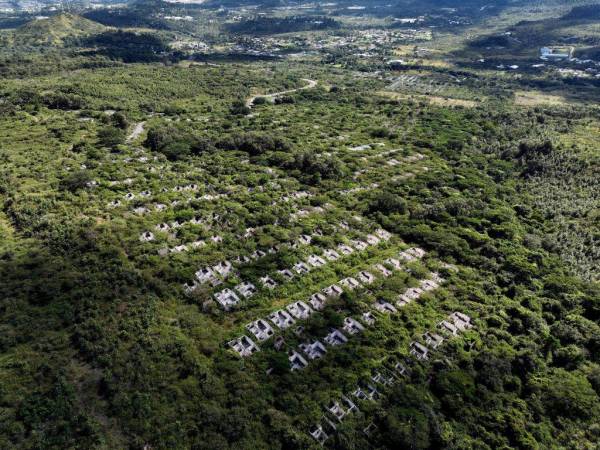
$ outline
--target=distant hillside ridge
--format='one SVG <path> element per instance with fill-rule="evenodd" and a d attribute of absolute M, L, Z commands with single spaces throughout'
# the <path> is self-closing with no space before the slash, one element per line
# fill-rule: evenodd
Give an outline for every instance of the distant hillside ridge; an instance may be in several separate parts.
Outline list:
<path fill-rule="evenodd" d="M 64 44 L 66 39 L 87 36 L 100 33 L 107 29 L 104 25 L 71 13 L 61 13 L 47 18 L 38 18 L 28 22 L 14 31 L 13 38 L 15 45 L 28 45 L 32 46 L 51 45 L 59 46 Z"/>
<path fill-rule="evenodd" d="M 600 4 L 593 4 L 591 5 L 587 5 L 579 6 L 572 8 L 570 12 L 563 16 L 563 19 L 570 20 L 600 20 Z"/>

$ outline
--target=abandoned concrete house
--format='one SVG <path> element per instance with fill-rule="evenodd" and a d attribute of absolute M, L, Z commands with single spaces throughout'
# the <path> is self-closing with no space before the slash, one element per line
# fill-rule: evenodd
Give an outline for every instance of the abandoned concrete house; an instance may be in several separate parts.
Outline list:
<path fill-rule="evenodd" d="M 362 318 L 363 322 L 369 326 L 375 325 L 374 324 L 376 320 L 372 312 L 368 311 L 370 312 L 367 312 L 363 313 Z"/>
<path fill-rule="evenodd" d="M 323 357 L 327 351 L 324 345 L 318 340 L 311 343 L 306 343 L 300 344 L 300 349 L 307 355 L 309 359 L 314 360 Z"/>
<path fill-rule="evenodd" d="M 287 306 L 287 310 L 295 317 L 298 319 L 308 319 L 313 311 L 310 308 L 307 304 L 301 301 L 299 301 L 294 303 Z"/>
<path fill-rule="evenodd" d="M 345 344 L 348 340 L 348 338 L 340 331 L 336 329 L 332 329 L 330 332 L 324 339 L 327 344 L 331 346 L 336 346 Z"/>
<path fill-rule="evenodd" d="M 378 263 L 374 267 L 382 276 L 387 278 L 388 277 L 392 275 L 392 272 L 383 265 Z"/>
<path fill-rule="evenodd" d="M 288 269 L 280 269 L 282 270 L 278 270 L 278 274 L 288 281 L 292 280 L 294 278 L 294 274 Z"/>
<path fill-rule="evenodd" d="M 349 277 L 339 280 L 339 284 L 343 287 L 348 289 L 349 290 L 353 290 L 362 286 L 360 284 L 355 278 Z"/>
<path fill-rule="evenodd" d="M 323 445 L 325 442 L 329 437 L 325 432 L 323 429 L 322 425 L 319 424 L 312 427 L 309 432 L 312 437 L 320 444 Z"/>
<path fill-rule="evenodd" d="M 240 298 L 230 289 L 227 288 L 219 292 L 214 294 L 215 300 L 222 306 L 224 310 L 228 311 L 229 310 L 240 302 Z"/>
<path fill-rule="evenodd" d="M 364 251 L 368 246 L 368 244 L 366 242 L 358 240 L 353 240 L 352 243 L 353 247 L 359 251 Z"/>
<path fill-rule="evenodd" d="M 436 349 L 443 343 L 444 339 L 443 337 L 437 334 L 429 332 L 427 332 L 423 334 L 423 340 L 425 341 L 426 345 L 433 349 Z"/>
<path fill-rule="evenodd" d="M 403 267 L 402 263 L 397 259 L 393 258 L 389 258 L 384 261 L 384 263 L 385 263 L 392 267 L 395 270 L 401 270 Z"/>
<path fill-rule="evenodd" d="M 418 359 L 420 360 L 424 360 L 428 359 L 428 354 L 429 352 L 428 348 L 421 344 L 417 342 L 413 341 L 410 345 L 410 353 Z"/>
<path fill-rule="evenodd" d="M 370 245 L 376 245 L 380 243 L 380 238 L 377 237 L 377 236 L 370 234 L 365 237 L 366 242 Z"/>
<path fill-rule="evenodd" d="M 371 284 L 375 281 L 375 277 L 369 272 L 365 271 L 361 271 L 358 275 L 359 280 L 364 284 Z"/>
<path fill-rule="evenodd" d="M 271 326 L 263 319 L 259 319 L 247 325 L 246 324 L 246 329 L 250 332 L 261 342 L 266 340 L 273 336 L 274 332 Z"/>
<path fill-rule="evenodd" d="M 325 306 L 325 305 L 327 298 L 321 293 L 316 293 L 310 296 L 309 302 L 313 309 L 318 311 L 322 310 Z"/>
<path fill-rule="evenodd" d="M 445 320 L 444 320 L 439 323 L 438 322 L 437 328 L 444 332 L 448 333 L 453 336 L 454 336 L 458 335 L 459 331 L 457 327 L 452 323 Z"/>
<path fill-rule="evenodd" d="M 338 297 L 343 293 L 343 289 L 337 285 L 335 284 L 327 287 L 322 290 L 323 293 L 328 297 Z"/>
<path fill-rule="evenodd" d="M 339 253 L 334 250 L 330 249 L 328 249 L 324 251 L 324 255 L 326 259 L 327 259 L 330 261 L 335 261 L 339 259 L 340 257 Z"/>
<path fill-rule="evenodd" d="M 354 250 L 350 247 L 349 246 L 344 244 L 340 244 L 337 248 L 337 249 L 342 255 L 347 256 L 353 253 Z"/>
<path fill-rule="evenodd" d="M 310 265 L 314 267 L 320 267 L 326 264 L 326 261 L 322 258 L 320 256 L 316 255 L 313 254 L 308 257 L 307 262 Z"/>
<path fill-rule="evenodd" d="M 382 299 L 377 299 L 374 304 L 374 308 L 380 312 L 387 314 L 392 314 L 397 313 L 397 309 L 394 306 Z"/>
<path fill-rule="evenodd" d="M 233 268 L 232 263 L 228 261 L 224 261 L 220 262 L 216 265 L 212 267 L 212 270 L 219 275 L 224 278 L 228 276 L 231 272 Z"/>
<path fill-rule="evenodd" d="M 300 263 L 296 263 L 293 268 L 298 274 L 305 274 L 309 272 L 311 270 L 309 266 L 303 262 L 298 262 Z"/>
<path fill-rule="evenodd" d="M 289 353 L 288 359 L 290 362 L 290 370 L 294 371 L 295 370 L 300 370 L 308 366 L 308 363 L 297 351 L 293 350 Z"/>
<path fill-rule="evenodd" d="M 257 291 L 256 287 L 251 283 L 249 282 L 242 282 L 234 287 L 235 290 L 241 295 L 245 298 L 248 299 L 252 297 Z"/>
<path fill-rule="evenodd" d="M 236 339 L 229 342 L 230 347 L 240 354 L 243 358 L 251 355 L 259 350 L 258 346 L 248 337 L 244 335 L 244 336 Z"/>
<path fill-rule="evenodd" d="M 360 333 L 365 330 L 364 329 L 363 325 L 354 319 L 350 317 L 346 317 L 344 320 L 343 330 L 347 332 L 347 333 L 351 335 L 355 335 Z"/>
<path fill-rule="evenodd" d="M 260 280 L 263 286 L 269 289 L 273 289 L 277 286 L 277 282 L 271 278 L 271 277 L 267 275 L 265 276 L 260 278 Z"/>
<path fill-rule="evenodd" d="M 283 310 L 278 310 L 269 315 L 269 320 L 274 323 L 277 327 L 281 329 L 285 329 L 294 324 L 295 320 L 292 317 L 287 311 Z"/>

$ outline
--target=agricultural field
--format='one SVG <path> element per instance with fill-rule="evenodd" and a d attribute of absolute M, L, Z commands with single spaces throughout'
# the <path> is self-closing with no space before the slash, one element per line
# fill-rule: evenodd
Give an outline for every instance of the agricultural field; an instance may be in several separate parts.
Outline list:
<path fill-rule="evenodd" d="M 0 2 L 0 367 L 0 448 L 47 449 L 201 449 L 596 448 L 600 438 L 600 148 L 599 5 L 592 2 L 453 2 L 341 2 L 322 5 L 211 0 L 202 4 L 147 2 L 56 11 L 50 3 Z"/>

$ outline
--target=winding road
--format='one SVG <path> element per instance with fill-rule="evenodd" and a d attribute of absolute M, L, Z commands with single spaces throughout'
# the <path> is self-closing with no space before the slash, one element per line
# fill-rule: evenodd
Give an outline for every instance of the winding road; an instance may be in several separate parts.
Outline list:
<path fill-rule="evenodd" d="M 142 134 L 144 130 L 145 122 L 140 122 L 136 124 L 134 128 L 130 134 L 127 138 L 127 143 L 131 142 L 137 138 Z"/>
<path fill-rule="evenodd" d="M 273 99 L 280 96 L 292 93 L 303 90 L 310 89 L 316 87 L 318 83 L 316 80 L 306 79 L 301 80 L 307 82 L 307 85 L 303 86 L 302 87 L 284 91 L 273 93 L 272 94 L 256 95 L 251 97 L 246 100 L 246 106 L 250 109 L 253 105 L 254 101 L 258 98 Z"/>

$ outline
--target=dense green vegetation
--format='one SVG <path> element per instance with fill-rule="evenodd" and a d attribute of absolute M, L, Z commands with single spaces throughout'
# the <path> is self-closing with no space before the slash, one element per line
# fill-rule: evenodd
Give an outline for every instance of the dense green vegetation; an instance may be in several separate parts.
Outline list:
<path fill-rule="evenodd" d="M 597 95 L 596 79 L 559 77 L 549 62 L 543 71 L 511 72 L 471 60 L 492 46 L 508 47 L 527 27 L 519 17 L 498 15 L 506 5 L 475 15 L 499 28 L 450 24 L 431 38 L 377 34 L 399 28 L 365 12 L 357 25 L 357 10 L 335 16 L 325 30 L 306 27 L 317 15 L 264 8 L 271 16 L 248 15 L 236 23 L 221 9 L 160 4 L 86 13 L 86 17 L 120 29 L 93 28 L 82 33 L 79 19 L 54 19 L 62 28 L 52 48 L 29 44 L 0 50 L 0 448 L 306 449 L 322 447 L 309 433 L 320 423 L 328 435 L 323 446 L 336 449 L 457 448 L 595 448 L 600 440 L 599 136 L 600 110 L 584 95 Z M 238 32 L 256 35 L 234 43 L 286 46 L 292 40 L 294 56 L 268 61 L 237 59 L 223 36 L 214 39 L 208 52 L 173 47 L 191 36 L 164 29 L 156 7 L 217 22 L 236 40 Z M 345 291 L 287 329 L 273 327 L 275 335 L 262 342 L 246 326 L 336 283 Z M 311 360 L 300 345 L 324 339 L 334 329 L 343 330 L 347 343 L 326 346 L 324 357 Z M 467 315 L 473 324 L 452 336 L 438 325 L 455 311 Z M 196 271 L 231 261 L 232 273 L 217 276 L 221 284 L 202 283 Z M 359 409 L 338 421 L 326 408 L 346 395 Z M 242 357 L 228 343 L 246 334 L 261 350 Z M 214 296 L 228 288 L 239 293 L 240 303 L 224 309 Z M 519 64 L 539 64 L 538 49 L 520 44 Z M 434 278 L 440 282 L 403 304 L 400 296 Z M 429 358 L 421 361 L 409 352 L 413 341 L 429 345 Z M 304 355 L 308 367 L 290 371 L 290 351 Z M 324 262 L 304 272 L 295 268 L 317 254 Z M 440 333 L 445 340 L 438 348 L 425 341 L 424 332 Z M 379 394 L 373 401 L 352 394 L 371 385 Z M 353 335 L 346 330 L 346 318 L 356 319 L 365 329 Z M 550 11 L 558 22 L 582 12 Z M 31 31 L 32 25 L 2 35 L 7 40 Z M 240 283 L 251 283 L 257 292 L 244 299 Z M 411 247 L 425 250 L 423 256 L 401 259 Z M 379 312 L 379 301 L 397 306 L 394 313 Z M 530 18 L 547 26 L 546 9 Z M 298 52 L 312 38 L 321 48 Z M 509 64 L 514 55 L 498 54 L 498 62 Z M 351 289 L 348 276 L 361 281 Z"/>

